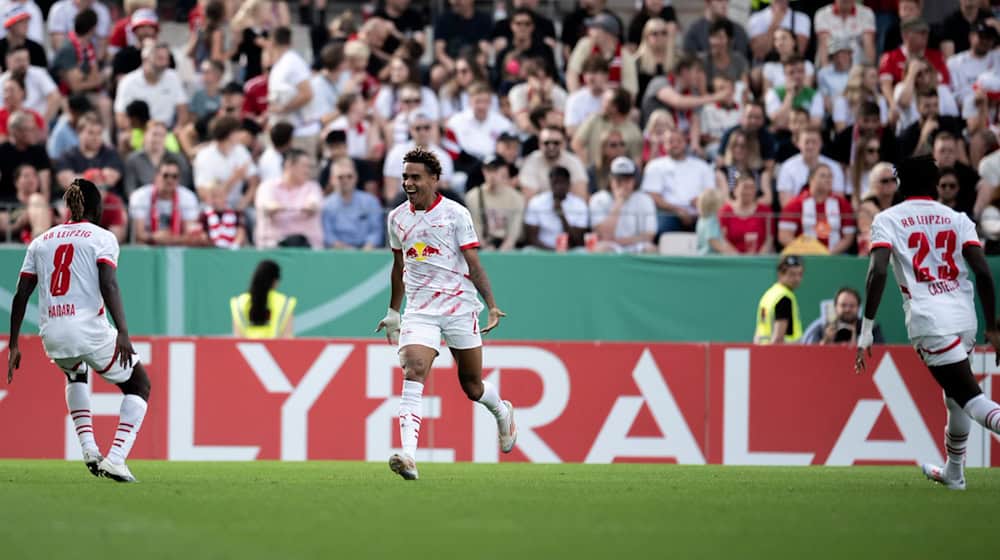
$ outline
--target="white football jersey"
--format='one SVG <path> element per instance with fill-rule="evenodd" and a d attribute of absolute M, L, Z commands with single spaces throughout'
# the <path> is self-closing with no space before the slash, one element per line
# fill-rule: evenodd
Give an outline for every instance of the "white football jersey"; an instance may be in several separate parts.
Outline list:
<path fill-rule="evenodd" d="M 974 287 L 968 276 L 968 266 L 962 254 L 964 247 L 971 245 L 981 245 L 974 224 L 968 217 L 928 198 L 911 198 L 878 214 L 872 224 L 871 249 L 882 247 L 891 249 L 893 270 L 903 296 L 903 308 L 909 337 L 957 335 L 977 328 L 977 318 L 974 303 Z"/>
<path fill-rule="evenodd" d="M 28 248 L 20 275 L 37 277 L 39 294 L 39 332 L 49 358 L 71 358 L 86 355 L 105 345 L 116 336 L 107 319 L 99 283 L 98 263 L 102 262 L 117 267 L 119 248 L 116 237 L 110 232 L 89 222 L 72 222 L 52 228 L 32 241 Z"/>
<path fill-rule="evenodd" d="M 402 252 L 404 260 L 404 282 L 407 300 L 404 314 L 417 314 L 439 316 L 450 316 L 471 313 L 478 314 L 482 307 L 475 287 L 468 276 L 469 268 L 461 251 L 479 246 L 479 241 L 469 211 L 456 202 L 446 199 L 439 194 L 427 211 L 415 211 L 408 201 L 391 211 L 388 220 L 388 234 L 391 249 Z"/>

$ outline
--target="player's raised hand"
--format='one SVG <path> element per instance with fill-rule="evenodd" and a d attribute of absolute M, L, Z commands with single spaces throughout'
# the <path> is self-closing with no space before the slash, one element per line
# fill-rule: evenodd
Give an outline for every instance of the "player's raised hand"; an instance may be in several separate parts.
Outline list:
<path fill-rule="evenodd" d="M 986 340 L 993 348 L 995 353 L 996 365 L 1000 366 L 1000 331 L 995 328 L 986 331 L 985 336 Z"/>
<path fill-rule="evenodd" d="M 506 317 L 506 314 L 498 308 L 494 307 L 489 309 L 488 320 L 487 326 L 480 331 L 484 334 L 488 333 L 499 325 L 500 318 Z"/>
<path fill-rule="evenodd" d="M 394 345 L 398 344 L 399 338 L 401 318 L 399 313 L 396 309 L 389 308 L 385 317 L 379 322 L 375 331 L 376 333 L 385 329 L 386 338 L 389 343 Z"/>
<path fill-rule="evenodd" d="M 120 365 L 126 369 L 132 366 L 133 362 L 133 356 L 135 352 L 129 337 L 127 333 L 119 332 L 116 341 L 116 348 Z"/>
<path fill-rule="evenodd" d="M 871 345 L 866 347 L 858 347 L 856 352 L 855 367 L 855 373 L 860 374 L 864 373 L 866 368 L 866 363 L 865 354 L 867 351 L 867 357 L 871 359 L 872 353 Z"/>
<path fill-rule="evenodd" d="M 8 364 L 7 383 L 11 384 L 13 379 L 14 371 L 19 368 L 21 359 L 21 354 L 18 347 L 9 347 L 8 356 Z"/>

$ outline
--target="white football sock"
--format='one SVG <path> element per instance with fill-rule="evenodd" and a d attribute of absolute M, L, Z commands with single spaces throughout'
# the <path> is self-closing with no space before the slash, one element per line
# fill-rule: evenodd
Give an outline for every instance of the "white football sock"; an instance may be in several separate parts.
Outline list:
<path fill-rule="evenodd" d="M 148 407 L 147 402 L 137 395 L 127 394 L 122 401 L 119 418 L 119 423 L 115 432 L 115 438 L 109 452 L 108 457 L 111 463 L 119 465 L 124 464 L 133 445 L 140 428 Z"/>
<path fill-rule="evenodd" d="M 82 450 L 94 453 L 99 453 L 99 449 L 95 441 L 92 423 L 91 402 L 89 389 L 86 383 L 78 382 L 71 382 L 66 385 L 66 400 L 69 413 L 73 421 Z"/>
<path fill-rule="evenodd" d="M 948 411 L 948 418 L 945 436 L 945 446 L 948 459 L 944 469 L 944 476 L 950 479 L 958 479 L 962 478 L 969 432 L 971 425 L 971 418 L 954 399 L 946 398 L 945 400 Z"/>
<path fill-rule="evenodd" d="M 415 459 L 421 421 L 422 408 L 421 404 L 424 385 L 416 381 L 404 380 L 398 415 L 402 449 L 404 453 Z"/>
<path fill-rule="evenodd" d="M 985 427 L 995 433 L 1000 434 L 1000 405 L 989 399 L 984 394 L 980 394 L 967 402 L 964 409 L 972 418 Z"/>
<path fill-rule="evenodd" d="M 507 407 L 503 402 L 496 386 L 488 381 L 482 381 L 484 389 L 482 395 L 478 402 L 487 408 L 494 416 L 497 420 L 499 426 L 505 426 L 509 418 L 509 411 Z"/>

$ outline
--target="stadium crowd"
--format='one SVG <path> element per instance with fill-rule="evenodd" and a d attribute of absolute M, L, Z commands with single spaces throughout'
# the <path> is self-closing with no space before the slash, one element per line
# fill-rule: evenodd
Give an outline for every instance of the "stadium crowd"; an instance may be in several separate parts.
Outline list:
<path fill-rule="evenodd" d="M 468 206 L 485 247 L 501 250 L 521 249 L 653 252 L 665 232 L 694 232 L 700 253 L 764 254 L 787 249 L 800 253 L 867 254 L 872 217 L 891 204 L 897 188 L 893 163 L 914 154 L 932 154 L 941 169 L 938 200 L 976 219 L 989 253 L 1000 253 L 1000 24 L 988 0 L 959 0 L 956 11 L 933 28 L 924 18 L 921 0 L 754 1 L 745 26 L 728 18 L 728 0 L 705 0 L 703 15 L 683 28 L 668 0 L 640 0 L 629 13 L 608 10 L 604 0 L 583 0 L 557 21 L 544 16 L 537 0 L 487 3 L 492 13 L 470 0 L 449 0 L 441 13 L 409 0 L 383 0 L 371 10 L 335 11 L 319 1 L 201 0 L 190 10 L 186 44 L 164 43 L 155 0 L 125 0 L 124 7 L 95 0 L 2 0 L 0 4 L 0 233 L 8 242 L 24 244 L 67 216 L 61 193 L 77 175 L 97 183 L 106 195 L 102 223 L 125 243 L 219 247 L 377 248 L 385 245 L 385 213 L 406 200 L 400 187 L 403 155 L 416 144 L 430 148 L 442 162 L 441 194 Z M 310 30 L 311 56 L 293 47 L 292 14 Z"/>

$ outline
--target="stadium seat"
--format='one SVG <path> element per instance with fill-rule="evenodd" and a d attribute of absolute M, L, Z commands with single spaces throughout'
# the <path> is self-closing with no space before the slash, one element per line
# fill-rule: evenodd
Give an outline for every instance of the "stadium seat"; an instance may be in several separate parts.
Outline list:
<path fill-rule="evenodd" d="M 697 234 L 689 232 L 665 232 L 660 236 L 659 243 L 659 252 L 662 255 L 679 256 L 692 256 L 697 254 Z"/>

